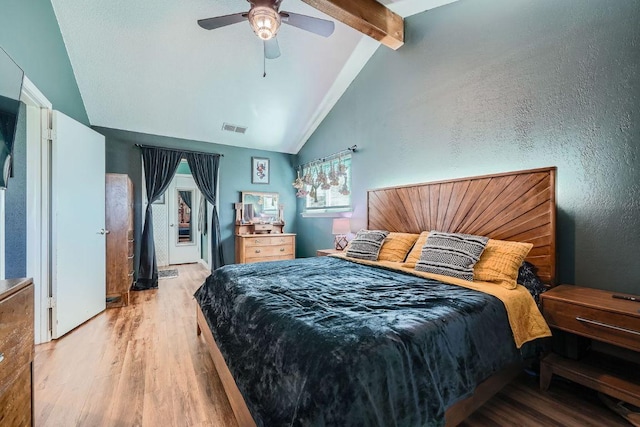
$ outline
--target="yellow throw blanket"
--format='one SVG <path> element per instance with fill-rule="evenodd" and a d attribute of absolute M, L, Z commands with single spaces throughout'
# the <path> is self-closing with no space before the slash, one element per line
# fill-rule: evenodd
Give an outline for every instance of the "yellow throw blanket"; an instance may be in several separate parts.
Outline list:
<path fill-rule="evenodd" d="M 506 309 L 510 325 L 517 348 L 521 348 L 523 344 L 538 338 L 551 336 L 551 332 L 528 290 L 520 284 L 514 289 L 506 289 L 501 286 L 487 282 L 473 281 L 473 282 L 447 276 L 417 271 L 412 268 L 401 267 L 399 262 L 383 261 L 370 261 L 347 257 L 345 254 L 331 254 L 335 257 L 366 265 L 379 266 L 408 273 L 420 277 L 437 280 L 445 283 L 464 287 L 486 293 L 495 297 L 502 301 Z"/>

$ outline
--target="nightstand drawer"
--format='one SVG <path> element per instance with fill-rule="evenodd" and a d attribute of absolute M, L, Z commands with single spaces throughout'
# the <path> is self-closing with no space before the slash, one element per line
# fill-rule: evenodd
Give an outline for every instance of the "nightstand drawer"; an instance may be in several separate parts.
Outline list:
<path fill-rule="evenodd" d="M 32 426 L 32 391 L 31 387 L 32 379 L 32 375 L 31 364 L 29 364 L 16 371 L 17 377 L 7 390 L 0 392 L 0 421 L 2 426 Z"/>
<path fill-rule="evenodd" d="M 34 349 L 33 333 L 34 317 L 34 295 L 33 286 L 30 285 L 0 302 L 0 394 L 6 392 L 5 388 L 15 380 L 23 367 L 28 366 L 33 359 Z"/>
<path fill-rule="evenodd" d="M 630 349 L 636 351 L 640 351 L 640 318 L 608 311 L 550 299 L 545 299 L 543 303 L 545 317 L 550 327 L 555 327 L 573 333 Z"/>
<path fill-rule="evenodd" d="M 345 251 L 333 249 L 321 249 L 316 251 L 316 256 L 326 256 L 334 254 L 341 254 L 345 253 Z"/>

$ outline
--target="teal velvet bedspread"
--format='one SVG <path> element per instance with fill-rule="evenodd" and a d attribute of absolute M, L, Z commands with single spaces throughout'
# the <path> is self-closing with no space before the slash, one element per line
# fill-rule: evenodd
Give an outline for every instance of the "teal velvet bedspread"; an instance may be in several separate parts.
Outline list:
<path fill-rule="evenodd" d="M 285 261 L 225 266 L 215 271 L 195 294 L 223 356 L 258 426 L 419 426 L 442 425 L 445 411 L 451 404 L 471 394 L 477 384 L 505 366 L 522 358 L 515 347 L 503 303 L 487 294 L 410 275 L 330 257 L 317 257 Z"/>

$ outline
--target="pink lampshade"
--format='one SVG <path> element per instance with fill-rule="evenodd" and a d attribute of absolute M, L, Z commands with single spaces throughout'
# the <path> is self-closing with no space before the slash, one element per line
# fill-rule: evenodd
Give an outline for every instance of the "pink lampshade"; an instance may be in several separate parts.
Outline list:
<path fill-rule="evenodd" d="M 334 218 L 332 226 L 332 234 L 336 235 L 340 235 L 347 234 L 351 232 L 350 222 L 350 218 Z"/>

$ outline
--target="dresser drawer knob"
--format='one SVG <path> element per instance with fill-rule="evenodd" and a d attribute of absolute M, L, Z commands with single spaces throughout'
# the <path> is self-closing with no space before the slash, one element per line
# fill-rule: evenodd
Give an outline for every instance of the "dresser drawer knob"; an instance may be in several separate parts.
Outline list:
<path fill-rule="evenodd" d="M 584 318 L 577 316 L 576 320 L 580 322 L 594 325 L 615 330 L 632 334 L 640 336 L 640 332 L 634 330 L 621 327 L 589 319 Z"/>
<path fill-rule="evenodd" d="M 5 358 L 4 353 L 0 353 L 0 363 L 4 361 Z"/>
<path fill-rule="evenodd" d="M 260 239 L 256 239 L 255 242 L 256 243 L 262 243 Z"/>
<path fill-rule="evenodd" d="M 260 249 L 256 249 L 255 252 L 255 253 L 259 253 L 262 251 Z"/>
<path fill-rule="evenodd" d="M 285 248 L 280 248 L 280 252 L 284 252 L 285 250 Z"/>

